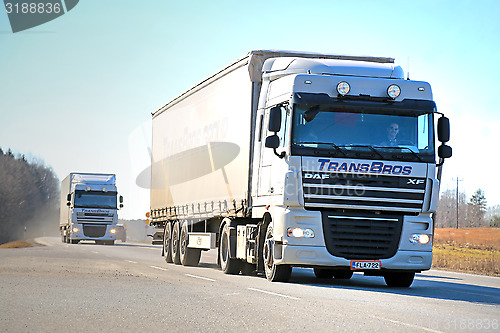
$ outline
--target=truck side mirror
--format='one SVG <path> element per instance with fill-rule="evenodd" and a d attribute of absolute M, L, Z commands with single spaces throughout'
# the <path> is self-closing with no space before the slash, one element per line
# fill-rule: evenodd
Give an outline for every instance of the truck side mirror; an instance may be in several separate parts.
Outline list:
<path fill-rule="evenodd" d="M 437 127 L 438 133 L 438 139 L 439 141 L 444 143 L 449 141 L 450 137 L 450 123 L 448 118 L 443 116 L 438 119 Z"/>
<path fill-rule="evenodd" d="M 279 137 L 275 134 L 266 138 L 265 145 L 267 148 L 271 148 L 275 149 L 279 147 L 280 142 Z"/>
<path fill-rule="evenodd" d="M 67 201 L 70 202 L 71 200 L 71 194 L 69 194 L 71 193 L 67 194 Z"/>
<path fill-rule="evenodd" d="M 442 145 L 438 147 L 438 155 L 439 157 L 444 159 L 446 158 L 450 158 L 452 155 L 452 149 L 450 146 L 443 144 Z"/>
<path fill-rule="evenodd" d="M 123 196 L 120 196 L 119 198 L 119 202 L 122 203 L 123 203 Z"/>
<path fill-rule="evenodd" d="M 270 114 L 269 119 L 268 130 L 272 132 L 279 132 L 281 127 L 281 115 L 282 117 L 281 105 L 277 105 L 279 106 L 275 106 L 270 109 Z"/>

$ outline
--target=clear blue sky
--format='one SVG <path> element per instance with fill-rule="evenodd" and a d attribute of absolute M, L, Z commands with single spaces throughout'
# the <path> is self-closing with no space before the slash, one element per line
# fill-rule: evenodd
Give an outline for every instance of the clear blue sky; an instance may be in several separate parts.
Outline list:
<path fill-rule="evenodd" d="M 149 209 L 149 192 L 135 186 L 135 178 L 147 165 L 151 112 L 214 72 L 253 49 L 283 49 L 340 54 L 386 56 L 395 58 L 412 79 L 427 81 L 431 84 L 439 111 L 444 112 L 451 119 L 454 157 L 445 163 L 443 190 L 454 187 L 453 178 L 459 177 L 461 190 L 469 196 L 478 188 L 482 188 L 490 205 L 500 204 L 500 182 L 497 178 L 496 166 L 500 160 L 496 152 L 500 139 L 500 110 L 495 100 L 500 91 L 500 1 L 334 1 L 178 1 L 156 0 L 141 1 L 99 0 L 81 0 L 75 8 L 61 17 L 35 28 L 12 34 L 5 10 L 0 9 L 0 148 L 41 158 L 62 178 L 71 171 L 116 172 L 120 188 L 126 200 L 121 218 L 142 218 Z"/>

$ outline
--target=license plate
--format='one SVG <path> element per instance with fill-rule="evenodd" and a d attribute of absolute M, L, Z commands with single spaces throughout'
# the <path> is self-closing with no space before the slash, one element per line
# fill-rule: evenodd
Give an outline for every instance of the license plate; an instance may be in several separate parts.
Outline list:
<path fill-rule="evenodd" d="M 381 261 L 377 260 L 351 260 L 351 264 L 350 266 L 351 270 L 380 270 L 381 268 Z"/>

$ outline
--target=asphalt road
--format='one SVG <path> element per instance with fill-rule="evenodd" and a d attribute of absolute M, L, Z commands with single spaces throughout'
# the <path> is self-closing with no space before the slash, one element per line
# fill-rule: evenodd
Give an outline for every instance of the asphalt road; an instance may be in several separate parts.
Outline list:
<path fill-rule="evenodd" d="M 351 280 L 316 279 L 311 269 L 294 269 L 290 283 L 272 283 L 260 276 L 224 275 L 217 266 L 215 251 L 203 252 L 200 267 L 187 267 L 166 264 L 161 255 L 161 247 L 137 243 L 119 243 L 114 246 L 95 245 L 89 242 L 76 245 L 62 244 L 59 239 L 46 237 L 38 240 L 46 246 L 18 249 L 0 249 L 0 332 L 61 332 L 65 331 L 96 332 L 106 331 L 119 332 L 238 332 L 245 331 L 292 332 L 299 331 L 322 332 L 367 332 L 427 332 L 500 331 L 500 278 L 431 270 L 418 275 L 410 289 L 388 288 L 381 277 L 366 277 L 356 272 Z"/>

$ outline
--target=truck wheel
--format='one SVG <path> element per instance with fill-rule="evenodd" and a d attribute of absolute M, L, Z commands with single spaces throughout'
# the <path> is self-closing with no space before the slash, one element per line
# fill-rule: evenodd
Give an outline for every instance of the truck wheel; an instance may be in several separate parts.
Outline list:
<path fill-rule="evenodd" d="M 410 287 L 413 282 L 415 274 L 415 272 L 391 272 L 385 274 L 384 277 L 385 283 L 386 281 L 387 286 L 392 287 L 406 288 Z"/>
<path fill-rule="evenodd" d="M 242 262 L 235 258 L 230 258 L 229 232 L 229 228 L 228 224 L 225 224 L 222 230 L 220 241 L 219 250 L 219 257 L 222 271 L 226 274 L 239 274 L 241 267 Z"/>
<path fill-rule="evenodd" d="M 290 265 L 276 265 L 274 258 L 274 250 L 273 229 L 270 223 L 267 228 L 263 251 L 264 267 L 266 277 L 269 281 L 276 282 L 286 282 L 290 279 L 292 268 Z"/>
<path fill-rule="evenodd" d="M 179 246 L 180 234 L 179 236 L 180 231 L 179 230 L 179 222 L 175 222 L 172 229 L 171 250 L 172 255 L 172 259 L 175 264 L 180 265 L 181 263 L 180 259 Z"/>
<path fill-rule="evenodd" d="M 78 244 L 79 242 L 79 240 L 75 239 L 71 239 L 71 244 Z"/>
<path fill-rule="evenodd" d="M 188 234 L 187 223 L 185 222 L 181 228 L 180 239 L 180 244 L 179 248 L 180 252 L 180 261 L 183 266 L 197 266 L 200 260 L 201 253 L 201 249 L 192 248 L 188 248 Z"/>
<path fill-rule="evenodd" d="M 318 268 L 314 268 L 314 273 L 316 277 L 316 278 L 323 279 L 331 279 L 334 275 L 334 270 L 332 269 Z"/>
<path fill-rule="evenodd" d="M 173 263 L 172 251 L 171 246 L 172 238 L 171 229 L 171 222 L 166 222 L 168 223 L 165 223 L 164 233 L 163 248 L 163 252 L 165 259 L 166 263 Z"/>
<path fill-rule="evenodd" d="M 243 262 L 242 265 L 241 269 L 241 273 L 244 275 L 252 276 L 256 275 L 256 266 L 255 264 L 251 264 L 247 262 Z"/>

